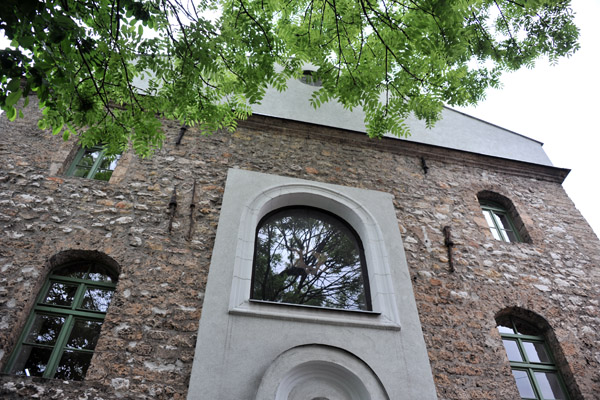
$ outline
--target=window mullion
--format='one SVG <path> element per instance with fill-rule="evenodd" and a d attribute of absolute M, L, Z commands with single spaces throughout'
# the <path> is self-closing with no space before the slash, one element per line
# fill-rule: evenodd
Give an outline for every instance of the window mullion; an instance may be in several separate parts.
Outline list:
<path fill-rule="evenodd" d="M 85 153 L 85 149 L 81 148 L 76 155 L 68 170 L 67 171 L 66 175 L 70 176 L 73 175 L 78 165 L 82 158 Z"/>
<path fill-rule="evenodd" d="M 106 148 L 103 148 L 98 154 L 98 156 L 91 168 L 87 176 L 87 178 L 93 179 L 99 167 L 103 160 L 104 155 L 106 151 Z"/>
<path fill-rule="evenodd" d="M 84 297 L 87 286 L 86 284 L 82 283 L 81 283 L 78 288 L 73 299 L 72 306 L 72 310 L 75 311 L 79 309 L 80 309 L 81 303 Z"/>
<path fill-rule="evenodd" d="M 62 328 L 55 343 L 54 349 L 48 361 L 46 368 L 44 372 L 43 377 L 48 378 L 53 378 L 65 348 L 66 344 L 74 323 L 74 317 L 70 314 L 66 319 L 65 323 Z"/>
<path fill-rule="evenodd" d="M 536 393 L 537 398 L 541 400 L 543 399 L 542 394 L 541 388 L 540 387 L 535 376 L 534 370 L 530 367 L 527 371 L 530 376 L 530 379 L 532 383 L 534 390 Z"/>
<path fill-rule="evenodd" d="M 497 211 L 491 210 L 492 219 L 496 228 L 497 231 L 502 240 L 503 241 L 508 242 L 510 241 L 503 228 L 503 226 L 497 213 Z"/>

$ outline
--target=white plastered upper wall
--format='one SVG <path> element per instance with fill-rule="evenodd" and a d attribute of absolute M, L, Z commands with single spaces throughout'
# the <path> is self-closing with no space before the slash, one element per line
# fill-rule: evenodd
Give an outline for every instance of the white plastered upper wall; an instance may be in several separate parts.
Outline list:
<path fill-rule="evenodd" d="M 425 123 L 411 116 L 406 121 L 411 133 L 410 137 L 400 139 L 404 140 L 486 155 L 544 165 L 552 167 L 552 163 L 542 148 L 543 143 L 446 107 L 442 110 L 442 119 L 431 129 L 426 128 Z M 361 132 L 366 132 L 364 121 L 364 113 L 362 109 L 346 110 L 338 102 L 328 102 L 315 109 L 310 105 L 309 100 L 313 92 L 319 89 L 296 80 L 289 80 L 287 91 L 281 92 L 269 87 L 261 104 L 252 106 L 253 112 L 257 114 Z"/>
<path fill-rule="evenodd" d="M 404 140 L 485 155 L 549 166 L 554 166 L 542 148 L 543 143 L 449 108 L 445 107 L 442 112 L 442 118 L 433 128 L 428 129 L 424 123 L 411 115 L 406 122 L 411 133 L 409 137 L 400 139 L 391 135 L 386 136 L 400 140 Z M 334 101 L 323 104 L 316 109 L 311 106 L 309 99 L 318 88 L 303 83 L 296 79 L 291 79 L 287 82 L 288 90 L 281 92 L 269 87 L 261 103 L 252 106 L 253 113 L 261 115 L 366 133 L 364 121 L 364 111 L 359 107 L 351 111 L 344 109 L 342 105 Z M 148 88 L 147 82 L 136 78 L 133 85 L 143 90 Z M 306 68 L 312 69 L 311 65 Z"/>

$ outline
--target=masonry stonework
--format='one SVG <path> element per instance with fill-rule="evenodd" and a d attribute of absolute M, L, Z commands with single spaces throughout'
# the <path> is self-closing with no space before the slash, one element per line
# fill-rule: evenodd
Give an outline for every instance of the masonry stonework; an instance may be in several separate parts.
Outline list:
<path fill-rule="evenodd" d="M 188 129 L 180 145 L 175 145 L 181 128 L 173 122 L 165 122 L 166 139 L 163 148 L 146 160 L 126 153 L 110 183 L 64 176 L 65 166 L 78 145 L 36 129 L 37 114 L 30 108 L 25 118 L 9 124 L 4 118 L 0 123 L 0 227 L 0 368 L 4 368 L 48 272 L 61 260 L 82 253 L 106 255 L 119 266 L 119 280 L 85 381 L 75 382 L 0 375 L 0 398 L 82 399 L 182 399 L 186 398 L 208 271 L 228 168 L 233 168 L 392 193 L 422 327 L 439 399 L 515 399 L 519 396 L 496 324 L 495 315 L 508 308 L 541 315 L 553 329 L 548 338 L 574 399 L 598 400 L 600 391 L 600 242 L 561 187 L 565 170 L 390 139 L 371 140 L 362 134 L 259 116 L 240 124 L 236 132 L 204 136 L 195 128 Z M 531 243 L 506 243 L 494 240 L 482 215 L 476 194 L 489 190 L 511 199 L 531 239 Z M 452 237 L 454 272 L 451 272 L 442 228 L 449 225 Z M 177 191 L 177 207 L 169 233 L 169 203 L 175 187 Z M 196 207 L 190 206 L 196 181 Z"/>

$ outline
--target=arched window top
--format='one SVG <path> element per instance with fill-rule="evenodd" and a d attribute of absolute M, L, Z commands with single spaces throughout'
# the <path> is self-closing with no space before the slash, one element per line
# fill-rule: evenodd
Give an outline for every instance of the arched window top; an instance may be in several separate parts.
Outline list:
<path fill-rule="evenodd" d="M 251 298 L 255 300 L 349 310 L 371 310 L 367 270 L 361 241 L 354 229 L 342 219 L 328 212 L 316 208 L 293 206 L 276 210 L 263 217 L 259 223 L 256 231 Z"/>
<path fill-rule="evenodd" d="M 497 240 L 507 242 L 530 242 L 529 236 L 522 221 L 513 204 L 508 198 L 497 193 L 489 191 L 480 191 L 477 196 L 484 216 L 493 237 Z"/>
<path fill-rule="evenodd" d="M 97 262 L 83 261 L 79 261 L 77 262 L 73 262 L 56 268 L 52 271 L 52 275 L 56 275 L 100 282 L 111 282 L 116 283 L 119 277 L 113 269 L 103 264 Z"/>

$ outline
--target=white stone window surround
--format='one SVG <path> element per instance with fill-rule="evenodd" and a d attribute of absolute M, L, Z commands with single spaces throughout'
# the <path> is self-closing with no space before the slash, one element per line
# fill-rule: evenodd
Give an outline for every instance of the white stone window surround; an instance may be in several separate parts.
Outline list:
<path fill-rule="evenodd" d="M 433 400 L 437 398 L 415 300 L 410 276 L 391 194 L 236 169 L 229 169 L 203 303 L 187 400 L 218 399 L 260 400 L 274 399 L 257 397 L 260 383 L 271 365 L 290 349 L 313 345 L 339 349 L 362 361 L 392 400 Z M 256 227 L 262 217 L 273 209 L 293 205 L 309 205 L 329 211 L 344 219 L 357 231 L 363 244 L 371 288 L 373 313 L 249 301 Z M 349 370 L 363 381 L 373 400 L 379 400 L 364 376 L 342 359 L 339 366 Z M 321 351 L 308 361 L 313 367 L 323 361 L 329 366 L 337 362 Z M 282 390 L 290 386 L 285 383 L 306 369 L 288 369 L 291 375 L 282 376 Z M 272 389 L 279 384 L 270 380 Z"/>
<path fill-rule="evenodd" d="M 393 286 L 389 256 L 384 240 L 400 244 L 400 251 L 403 251 L 390 194 L 386 193 L 277 176 L 239 170 L 229 170 L 226 193 L 230 190 L 239 194 L 250 191 L 254 194 L 236 201 L 243 201 L 239 224 L 237 239 L 234 244 L 235 258 L 229 308 L 229 313 L 267 318 L 326 323 L 338 325 L 349 325 L 396 330 L 400 330 L 400 318 Z M 256 228 L 261 219 L 270 212 L 286 206 L 311 206 L 331 212 L 349 223 L 359 235 L 363 245 L 368 274 L 373 312 L 350 311 L 292 305 L 276 304 L 250 300 L 251 282 Z M 230 207 L 223 204 L 222 211 L 226 212 Z M 376 210 L 382 215 L 376 217 L 372 212 Z M 382 227 L 382 218 L 386 225 L 393 225 Z"/>

